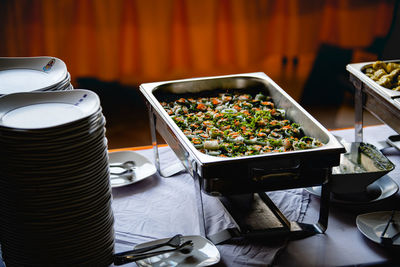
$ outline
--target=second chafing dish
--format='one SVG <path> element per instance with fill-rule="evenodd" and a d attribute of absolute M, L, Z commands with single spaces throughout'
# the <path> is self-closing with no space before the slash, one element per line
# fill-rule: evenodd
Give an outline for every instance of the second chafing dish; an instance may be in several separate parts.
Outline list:
<path fill-rule="evenodd" d="M 276 190 L 310 186 L 323 184 L 329 176 L 332 167 L 339 165 L 340 155 L 344 150 L 343 146 L 320 124 L 264 73 L 248 73 L 242 74 L 199 78 L 141 84 L 140 90 L 144 96 L 149 108 L 151 122 L 178 157 L 188 171 L 194 178 L 199 177 L 204 192 L 211 194 L 225 195 Z M 267 95 L 271 96 L 276 106 L 286 110 L 287 118 L 301 125 L 306 135 L 317 138 L 325 144 L 321 147 L 312 149 L 230 158 L 222 158 L 203 154 L 194 147 L 159 103 L 172 95 L 178 97 L 182 94 L 195 94 L 223 89 L 245 90 L 257 89 Z"/>
<path fill-rule="evenodd" d="M 396 91 L 385 87 L 380 85 L 375 81 L 366 75 L 365 71 L 372 66 L 372 65 L 377 62 L 363 62 L 365 63 L 360 63 L 348 64 L 346 68 L 349 72 L 355 76 L 363 83 L 378 92 L 382 94 L 391 98 L 395 98 L 400 97 L 400 91 Z M 391 63 L 395 63 L 399 64 L 400 62 L 399 60 L 389 60 L 387 61 L 381 61 L 381 62 L 386 64 Z"/>
<path fill-rule="evenodd" d="M 362 140 L 362 134 L 363 118 L 362 109 L 364 108 L 374 115 L 397 132 L 400 133 L 400 91 L 395 91 L 384 87 L 375 82 L 364 73 L 364 70 L 373 64 L 375 62 L 365 62 L 363 63 L 357 63 L 349 64 L 345 67 L 350 74 L 350 80 L 356 88 L 355 99 L 356 123 L 356 141 L 361 142 Z M 389 60 L 382 62 L 387 63 L 391 62 L 400 63 L 400 60 Z"/>

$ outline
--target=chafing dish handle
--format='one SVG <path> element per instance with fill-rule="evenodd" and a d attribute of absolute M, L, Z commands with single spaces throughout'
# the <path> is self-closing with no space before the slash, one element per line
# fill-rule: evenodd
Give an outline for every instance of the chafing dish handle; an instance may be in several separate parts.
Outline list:
<path fill-rule="evenodd" d="M 282 181 L 298 179 L 300 176 L 300 170 L 299 165 L 291 168 L 276 169 L 274 170 L 267 169 L 269 170 L 258 168 L 251 168 L 250 171 L 250 177 L 252 177 L 252 180 L 257 182 L 260 181 L 267 181 L 271 182 L 278 181 Z"/>

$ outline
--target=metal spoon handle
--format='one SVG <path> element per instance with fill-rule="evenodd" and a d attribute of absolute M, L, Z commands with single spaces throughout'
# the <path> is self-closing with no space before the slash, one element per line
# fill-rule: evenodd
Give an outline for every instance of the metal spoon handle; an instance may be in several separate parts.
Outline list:
<path fill-rule="evenodd" d="M 135 165 L 136 165 L 134 161 L 125 161 L 127 162 L 119 163 L 112 163 L 108 165 L 111 167 L 115 167 L 128 169 L 129 168 L 135 167 Z"/>
<path fill-rule="evenodd" d="M 119 175 L 117 176 L 125 175 L 129 175 L 134 173 L 134 171 L 132 170 L 124 170 L 126 171 L 118 172 L 110 172 L 111 175 Z"/>

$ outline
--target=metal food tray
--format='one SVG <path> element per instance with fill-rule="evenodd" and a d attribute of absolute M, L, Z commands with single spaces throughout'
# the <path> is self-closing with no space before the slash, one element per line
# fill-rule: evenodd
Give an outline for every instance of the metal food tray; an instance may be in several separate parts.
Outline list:
<path fill-rule="evenodd" d="M 200 235 L 209 238 L 215 245 L 235 237 L 270 236 L 283 235 L 298 238 L 325 232 L 327 228 L 329 208 L 330 192 L 329 183 L 332 167 L 340 164 L 340 154 L 346 151 L 339 141 L 311 116 L 285 92 L 265 74 L 261 72 L 242 74 L 199 78 L 141 84 L 140 90 L 143 94 L 149 110 L 151 131 L 156 165 L 159 172 L 163 177 L 169 167 L 162 169 L 158 152 L 156 130 L 161 135 L 178 157 L 193 178 L 198 206 Z M 207 155 L 197 150 L 191 143 L 160 104 L 161 101 L 184 94 L 199 94 L 203 95 L 220 89 L 224 90 L 247 91 L 256 89 L 271 97 L 276 106 L 285 110 L 287 118 L 298 123 L 303 127 L 305 134 L 319 139 L 325 145 L 314 149 L 229 158 L 223 158 Z M 317 224 L 309 224 L 288 221 L 264 191 L 311 186 L 321 184 L 320 214 Z M 202 192 L 219 197 L 221 202 L 235 222 L 236 226 L 210 235 L 206 234 Z M 244 206 L 251 207 L 247 201 L 254 202 L 256 207 L 264 207 L 260 210 L 245 210 L 244 214 L 238 211 Z M 271 228 L 265 218 L 275 217 L 277 225 Z"/>
<path fill-rule="evenodd" d="M 400 91 L 395 91 L 387 88 L 380 85 L 370 78 L 364 73 L 364 70 L 372 65 L 375 61 L 373 62 L 355 63 L 346 65 L 346 68 L 349 72 L 355 76 L 362 82 L 372 88 L 376 91 L 382 93 L 382 94 L 392 98 L 396 98 L 400 97 Z M 392 62 L 396 63 L 400 63 L 400 60 L 390 60 L 386 61 L 381 62 L 388 63 Z"/>
<path fill-rule="evenodd" d="M 391 127 L 391 128 L 400 134 L 400 92 L 391 90 L 379 85 L 365 74 L 363 70 L 375 62 L 365 62 L 363 63 L 359 63 L 349 64 L 345 67 L 350 74 L 350 80 L 353 84 L 355 88 L 355 142 L 362 142 L 363 112 L 363 107 L 384 123 Z M 400 60 L 387 60 L 389 61 L 382 61 L 386 63 L 393 62 L 400 63 Z"/>
<path fill-rule="evenodd" d="M 345 151 L 340 142 L 272 80 L 265 73 L 252 73 L 191 79 L 141 84 L 140 90 L 144 96 L 150 112 L 151 123 L 172 149 L 190 174 L 194 177 L 199 176 L 202 190 L 208 194 L 217 195 L 224 195 L 239 194 L 320 185 L 326 182 L 333 166 L 340 165 L 340 154 Z M 271 96 L 276 106 L 286 110 L 287 118 L 301 125 L 306 135 L 317 138 L 323 142 L 323 146 L 311 149 L 231 158 L 225 158 L 212 156 L 202 153 L 195 148 L 159 103 L 168 97 L 191 93 L 195 94 L 211 92 L 221 89 L 248 90 L 257 89 Z M 156 164 L 160 170 L 158 158 Z"/>

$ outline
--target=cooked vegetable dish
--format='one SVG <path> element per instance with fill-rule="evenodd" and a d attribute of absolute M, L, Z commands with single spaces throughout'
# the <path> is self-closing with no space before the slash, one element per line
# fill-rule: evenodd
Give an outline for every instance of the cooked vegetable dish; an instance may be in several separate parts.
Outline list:
<path fill-rule="evenodd" d="M 380 61 L 376 61 L 370 66 L 364 69 L 364 73 L 369 77 L 380 85 L 388 89 L 391 89 L 396 91 L 400 91 L 400 81 L 399 77 L 400 73 L 400 64 L 392 62 L 387 63 Z"/>
<path fill-rule="evenodd" d="M 300 125 L 285 118 L 285 110 L 276 108 L 270 96 L 259 93 L 255 95 L 231 92 L 223 92 L 210 97 L 182 98 L 167 102 L 160 102 L 163 107 L 195 147 L 202 152 L 209 155 L 223 157 L 232 157 L 262 154 L 266 153 L 308 149 L 323 146 L 320 141 L 311 137 L 305 136 Z"/>

